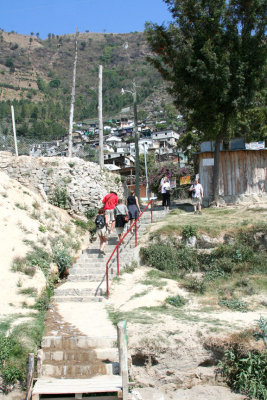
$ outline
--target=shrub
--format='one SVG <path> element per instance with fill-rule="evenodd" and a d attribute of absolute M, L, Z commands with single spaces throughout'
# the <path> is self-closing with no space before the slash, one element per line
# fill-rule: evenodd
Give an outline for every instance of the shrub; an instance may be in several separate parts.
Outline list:
<path fill-rule="evenodd" d="M 255 332 L 254 333 L 254 337 L 258 340 L 262 339 L 264 341 L 266 348 L 267 346 L 267 319 L 261 316 L 259 320 L 257 321 L 259 326 L 259 331 Z"/>
<path fill-rule="evenodd" d="M 222 245 L 218 246 L 218 248 L 212 252 L 213 257 L 218 258 L 227 258 L 231 259 L 234 263 L 239 263 L 243 262 L 248 261 L 252 258 L 254 253 L 252 248 L 251 248 L 246 245 L 241 244 L 237 242 L 232 245 Z"/>
<path fill-rule="evenodd" d="M 72 258 L 69 253 L 67 249 L 58 245 L 53 247 L 53 260 L 56 264 L 58 267 L 59 273 L 59 277 L 62 277 L 67 269 L 71 267 L 72 263 Z"/>
<path fill-rule="evenodd" d="M 248 311 L 248 307 L 246 303 L 245 303 L 241 300 L 234 298 L 232 299 L 220 299 L 219 301 L 219 305 L 225 307 L 229 308 L 229 309 L 242 312 L 246 312 Z"/>
<path fill-rule="evenodd" d="M 37 246 L 35 246 L 33 251 L 29 252 L 26 257 L 28 267 L 34 267 L 38 266 L 42 271 L 47 278 L 49 271 L 50 267 L 51 257 L 49 253 L 41 248 Z"/>
<path fill-rule="evenodd" d="M 25 373 L 25 369 L 20 364 L 19 359 L 24 356 L 24 351 L 21 344 L 12 336 L 6 337 L 2 333 L 0 336 L 0 373 L 3 379 L 5 384 L 15 383 L 18 380 L 22 380 Z"/>
<path fill-rule="evenodd" d="M 96 216 L 97 212 L 97 210 L 96 209 L 88 208 L 85 213 L 85 215 L 87 218 L 88 219 L 94 218 Z"/>
<path fill-rule="evenodd" d="M 4 368 L 2 369 L 1 374 L 4 381 L 7 384 L 15 383 L 17 381 L 21 381 L 23 378 L 24 374 L 22 370 L 18 367 L 15 365 L 9 364 L 11 365 L 8 365 Z"/>
<path fill-rule="evenodd" d="M 214 265 L 213 269 L 220 271 L 224 274 L 229 274 L 233 271 L 234 267 L 234 264 L 230 258 L 222 257 L 224 258 L 218 259 L 216 260 L 213 265 Z"/>
<path fill-rule="evenodd" d="M 206 284 L 204 280 L 200 278 L 194 277 L 187 277 L 183 283 L 184 288 L 195 293 L 204 294 L 204 293 L 206 289 Z"/>
<path fill-rule="evenodd" d="M 197 259 L 197 255 L 195 251 L 185 246 L 176 247 L 171 244 L 166 244 L 159 242 L 160 243 L 152 244 L 146 248 L 142 248 L 140 253 L 143 261 L 148 265 L 159 270 L 168 272 L 173 276 L 177 276 L 183 271 L 195 271 L 199 269 L 199 264 Z"/>
<path fill-rule="evenodd" d="M 58 185 L 50 195 L 49 200 L 50 203 L 58 207 L 63 209 L 67 209 L 69 206 L 69 198 L 68 194 L 67 189 L 66 187 L 59 187 Z"/>
<path fill-rule="evenodd" d="M 159 243 L 157 244 L 153 244 L 146 248 L 141 248 L 141 256 L 144 261 L 150 266 L 158 269 L 162 271 L 169 270 L 175 270 L 177 266 L 177 260 L 174 249 L 169 245 Z"/>
<path fill-rule="evenodd" d="M 267 355 L 266 351 L 262 353 L 256 352 L 250 352 L 246 355 L 242 354 L 236 349 L 231 349 L 225 352 L 223 361 L 220 364 L 221 372 L 226 378 L 227 382 L 231 388 L 253 399 L 266 400 L 267 396 Z"/>
<path fill-rule="evenodd" d="M 193 236 L 197 237 L 197 227 L 193 225 L 188 225 L 184 226 L 182 231 L 182 235 L 184 239 L 187 239 Z"/>
<path fill-rule="evenodd" d="M 167 297 L 165 301 L 166 303 L 178 308 L 183 307 L 187 302 L 187 300 L 183 297 L 179 295 L 175 296 Z"/>

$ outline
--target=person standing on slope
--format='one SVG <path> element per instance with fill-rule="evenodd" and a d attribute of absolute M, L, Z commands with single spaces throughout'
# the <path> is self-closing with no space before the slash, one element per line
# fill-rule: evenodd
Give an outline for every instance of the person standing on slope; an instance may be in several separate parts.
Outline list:
<path fill-rule="evenodd" d="M 202 214 L 201 210 L 202 204 L 202 200 L 204 196 L 204 193 L 202 185 L 199 183 L 198 179 L 195 179 L 193 186 L 192 184 L 189 190 L 192 194 L 192 199 L 194 210 L 194 214 L 197 214 L 197 207 L 200 215 L 201 214 Z"/>

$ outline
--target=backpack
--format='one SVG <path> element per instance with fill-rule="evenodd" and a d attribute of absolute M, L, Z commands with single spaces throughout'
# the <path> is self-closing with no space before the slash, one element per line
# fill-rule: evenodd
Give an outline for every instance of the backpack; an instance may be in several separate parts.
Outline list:
<path fill-rule="evenodd" d="M 98 229 L 101 229 L 105 227 L 105 219 L 104 215 L 97 215 L 96 219 L 95 220 L 95 224 Z"/>

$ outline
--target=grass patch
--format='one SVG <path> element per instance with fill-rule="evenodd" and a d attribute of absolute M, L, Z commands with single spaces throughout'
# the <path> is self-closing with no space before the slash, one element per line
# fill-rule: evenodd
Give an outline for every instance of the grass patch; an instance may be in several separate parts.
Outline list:
<path fill-rule="evenodd" d="M 259 212 L 256 212 L 252 209 L 245 208 L 240 214 L 240 208 L 227 208 L 223 209 L 209 208 L 203 210 L 203 214 L 196 216 L 192 213 L 186 213 L 186 224 L 185 223 L 184 213 L 181 214 L 180 210 L 175 210 L 168 214 L 168 215 L 165 219 L 165 224 L 152 233 L 160 235 L 162 234 L 172 236 L 175 234 L 181 235 L 185 225 L 192 225 L 195 226 L 199 234 L 204 233 L 211 235 L 209 236 L 217 237 L 225 231 L 234 233 L 238 231 L 242 226 L 247 229 L 253 226 L 260 225 L 266 216 L 267 209 L 259 208 Z M 245 220 L 246 222 L 246 226 L 242 225 Z M 227 223 L 225 222 L 227 217 Z"/>
<path fill-rule="evenodd" d="M 129 298 L 129 301 L 134 299 L 137 298 L 142 297 L 148 294 L 149 292 L 149 290 L 144 290 L 144 291 L 137 293 L 133 295 Z"/>
<path fill-rule="evenodd" d="M 20 288 L 19 293 L 22 294 L 27 295 L 31 297 L 36 297 L 37 295 L 37 289 L 32 287 L 29 288 L 21 289 Z"/>
<path fill-rule="evenodd" d="M 234 311 L 247 312 L 248 310 L 248 306 L 246 303 L 239 299 L 235 298 L 231 299 L 221 299 L 219 300 L 219 304 L 220 306 L 228 308 Z"/>
<path fill-rule="evenodd" d="M 138 283 L 144 284 L 142 285 L 146 285 L 153 286 L 158 288 L 162 288 L 167 285 L 167 282 L 165 281 L 160 280 L 156 279 L 144 279 L 146 280 L 142 280 Z"/>
<path fill-rule="evenodd" d="M 183 307 L 187 302 L 187 300 L 183 297 L 179 295 L 175 296 L 173 296 L 166 298 L 165 302 L 170 305 L 174 307 L 179 308 Z"/>

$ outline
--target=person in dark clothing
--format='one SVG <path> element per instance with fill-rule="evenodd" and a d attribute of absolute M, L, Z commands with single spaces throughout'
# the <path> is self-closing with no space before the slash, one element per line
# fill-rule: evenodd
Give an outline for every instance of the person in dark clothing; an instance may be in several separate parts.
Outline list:
<path fill-rule="evenodd" d="M 167 176 L 166 176 L 162 179 L 160 189 L 161 187 L 162 201 L 162 205 L 165 209 L 169 209 L 170 205 L 170 182 Z"/>
<path fill-rule="evenodd" d="M 130 221 L 134 219 L 136 220 L 138 217 L 140 212 L 141 212 L 139 204 L 138 199 L 135 195 L 135 192 L 132 190 L 126 201 L 126 204 L 128 208 L 129 218 Z"/>

